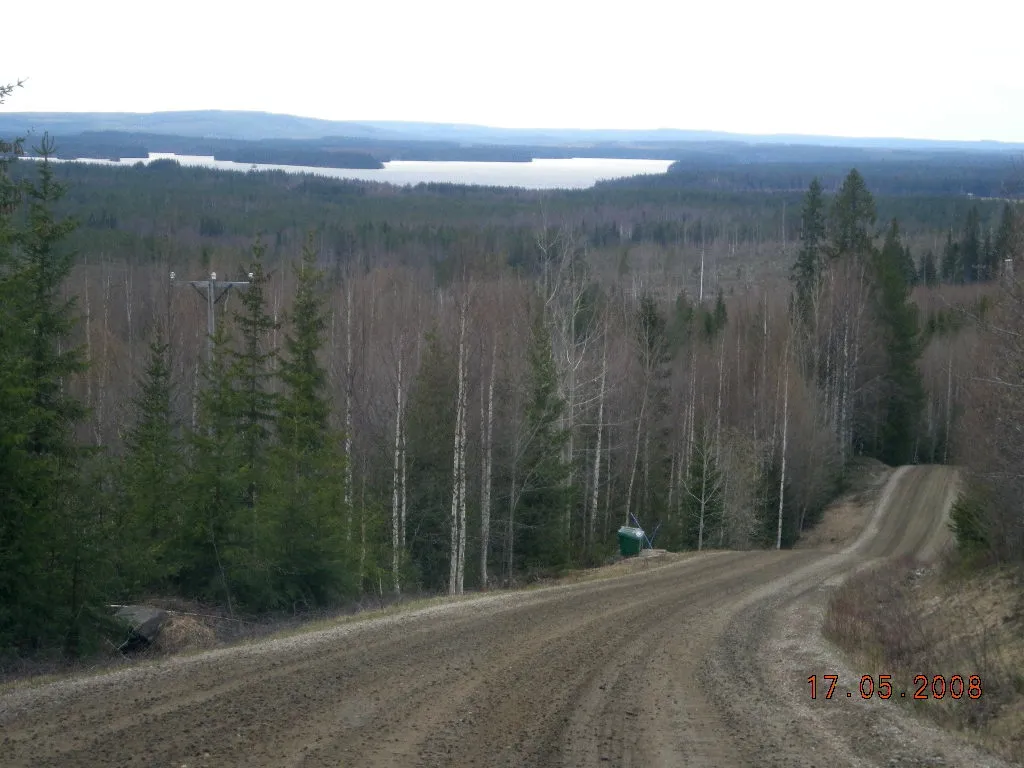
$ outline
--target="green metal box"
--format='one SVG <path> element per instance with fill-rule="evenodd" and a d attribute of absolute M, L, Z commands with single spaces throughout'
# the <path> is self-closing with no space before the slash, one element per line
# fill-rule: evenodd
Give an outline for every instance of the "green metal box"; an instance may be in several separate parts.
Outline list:
<path fill-rule="evenodd" d="M 640 528 L 624 526 L 618 530 L 619 546 L 621 555 L 625 557 L 638 555 L 642 549 L 644 536 L 644 531 Z"/>

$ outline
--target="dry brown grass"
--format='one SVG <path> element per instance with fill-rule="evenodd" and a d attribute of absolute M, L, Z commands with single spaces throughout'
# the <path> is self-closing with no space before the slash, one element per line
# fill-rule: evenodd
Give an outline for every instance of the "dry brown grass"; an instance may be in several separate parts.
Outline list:
<path fill-rule="evenodd" d="M 213 628 L 199 618 L 187 615 L 171 614 L 148 652 L 160 655 L 176 654 L 212 648 L 218 644 L 217 635 Z"/>
<path fill-rule="evenodd" d="M 863 572 L 853 577 L 833 595 L 828 608 L 824 630 L 826 637 L 852 655 L 866 675 L 891 674 L 895 694 L 892 700 L 915 709 L 948 727 L 966 730 L 987 747 L 1014 761 L 1024 759 L 1024 575 L 1004 569 L 969 574 L 955 567 L 927 569 L 909 558 Z M 947 682 L 957 673 L 967 682 L 972 674 L 981 678 L 982 694 L 977 700 L 968 697 L 914 700 L 916 675 L 943 676 Z"/>
<path fill-rule="evenodd" d="M 867 525 L 881 491 L 894 470 L 881 462 L 870 459 L 859 459 L 851 469 L 849 484 L 855 490 L 845 494 L 828 506 L 818 524 L 802 533 L 793 549 L 819 549 L 825 551 L 838 551 L 855 541 Z"/>

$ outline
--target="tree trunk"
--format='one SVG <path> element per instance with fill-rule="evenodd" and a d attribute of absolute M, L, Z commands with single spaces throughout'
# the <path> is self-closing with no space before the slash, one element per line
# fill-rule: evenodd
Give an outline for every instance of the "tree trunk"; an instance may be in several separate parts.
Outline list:
<path fill-rule="evenodd" d="M 134 378 L 135 373 L 134 366 L 135 339 L 132 315 L 132 281 L 131 266 L 126 264 L 125 277 L 125 307 L 128 341 L 127 352 L 128 350 L 128 372 L 129 378 Z"/>
<path fill-rule="evenodd" d="M 705 430 L 705 437 L 702 441 L 702 465 L 701 490 L 699 500 L 699 512 L 698 551 L 702 551 L 703 545 L 707 499 L 708 449 L 707 450 L 706 428 Z"/>
<path fill-rule="evenodd" d="M 457 582 L 457 588 L 458 594 L 462 594 L 464 590 L 465 558 L 466 550 L 466 521 L 467 487 L 466 457 L 467 441 L 467 387 L 465 382 L 461 388 L 461 401 L 459 407 L 461 414 L 461 430 L 459 454 L 460 458 L 459 479 L 460 484 L 459 499 L 459 536 Z M 465 375 L 468 371 L 468 350 L 463 343 L 463 359 L 460 366 Z"/>
<path fill-rule="evenodd" d="M 947 367 L 947 391 L 945 421 L 945 428 L 943 452 L 943 464 L 947 464 L 948 460 L 951 424 L 952 379 L 951 373 L 952 367 L 952 346 L 950 343 Z"/>
<path fill-rule="evenodd" d="M 602 370 L 600 383 L 594 465 L 592 494 L 588 527 L 588 546 L 592 548 L 594 540 L 599 496 L 601 455 L 607 369 L 607 322 L 605 328 L 605 335 L 602 359 Z"/>
<path fill-rule="evenodd" d="M 396 593 L 400 593 L 400 576 L 399 572 L 401 544 L 400 539 L 400 505 L 401 501 L 400 484 L 401 460 L 402 406 L 402 361 L 400 344 L 397 371 L 396 408 L 394 438 L 393 471 L 393 484 L 391 525 L 393 586 Z"/>
<path fill-rule="evenodd" d="M 401 465 L 400 471 L 401 475 L 400 482 L 401 488 L 400 511 L 399 546 L 404 553 L 406 546 L 407 508 L 407 466 L 406 462 L 407 452 L 407 444 L 404 413 L 403 412 L 401 435 L 401 457 L 400 461 Z"/>
<path fill-rule="evenodd" d="M 717 400 L 716 411 L 715 454 L 715 460 L 718 461 L 720 457 L 721 439 L 721 428 L 722 406 L 724 367 L 725 341 L 725 334 L 723 329 L 721 342 L 719 360 Z"/>
<path fill-rule="evenodd" d="M 700 277 L 699 290 L 699 296 L 698 301 L 699 305 L 703 306 L 704 286 L 705 251 L 705 247 L 702 241 L 701 252 Z"/>
<path fill-rule="evenodd" d="M 346 284 L 346 356 L 345 379 L 344 445 L 345 467 L 345 504 L 347 513 L 346 534 L 346 540 L 351 541 L 353 509 L 352 499 L 353 487 L 353 439 L 352 430 L 353 390 L 352 314 L 352 291 L 351 284 L 349 280 Z M 277 313 L 275 304 L 275 323 Z M 275 332 L 275 347 L 276 345 L 276 329 Z"/>
<path fill-rule="evenodd" d="M 506 548 L 506 583 L 511 586 L 514 563 L 514 555 L 515 537 L 514 532 L 515 512 L 517 501 L 516 495 L 517 493 L 516 487 L 517 481 L 516 473 L 517 465 L 516 459 L 513 458 L 511 471 L 508 514 Z M 516 453 L 514 450 L 513 454 L 515 457 Z"/>
<path fill-rule="evenodd" d="M 768 332 L 768 297 L 766 292 L 764 299 L 762 338 L 762 353 L 760 383 L 760 402 L 764 404 L 765 396 L 769 389 L 767 382 L 767 347 L 769 335 Z M 758 409 L 758 413 L 767 421 L 767 413 L 762 409 Z M 755 444 L 756 446 L 757 429 L 755 425 Z M 758 377 L 755 375 L 755 382 Z"/>
<path fill-rule="evenodd" d="M 459 594 L 460 561 L 464 551 L 464 534 L 460 529 L 460 522 L 464 515 L 461 495 L 463 487 L 464 466 L 462 453 L 463 447 L 465 372 L 464 368 L 465 352 L 465 306 L 460 309 L 460 330 L 459 334 L 456 415 L 453 456 L 452 493 L 452 503 L 450 521 L 450 548 L 449 595 Z"/>
<path fill-rule="evenodd" d="M 789 374 L 788 347 L 787 343 L 787 353 L 783 363 L 786 368 L 785 377 L 784 394 L 781 460 L 781 467 L 779 491 L 779 501 L 777 525 L 776 550 L 781 549 L 783 517 L 785 477 L 788 424 L 788 390 Z"/>
<path fill-rule="evenodd" d="M 605 447 L 605 474 L 606 478 L 605 483 L 605 493 L 604 512 L 601 533 L 608 534 L 611 505 L 612 478 L 611 471 L 611 432 L 609 428 L 607 431 L 607 444 Z"/>
<path fill-rule="evenodd" d="M 486 589 L 488 582 L 488 560 L 490 537 L 491 488 L 492 470 L 493 407 L 495 376 L 497 339 L 492 340 L 492 359 L 486 398 L 486 409 L 484 401 L 483 388 L 481 388 L 481 416 L 483 448 L 481 488 L 481 588 Z"/>
<path fill-rule="evenodd" d="M 631 507 L 640 448 L 642 430 L 647 398 L 647 383 L 645 382 L 643 398 L 642 399 L 640 412 L 638 417 L 636 433 L 634 444 L 634 451 L 631 466 L 630 477 L 627 489 L 627 494 L 625 508 L 624 525 L 629 527 Z"/>

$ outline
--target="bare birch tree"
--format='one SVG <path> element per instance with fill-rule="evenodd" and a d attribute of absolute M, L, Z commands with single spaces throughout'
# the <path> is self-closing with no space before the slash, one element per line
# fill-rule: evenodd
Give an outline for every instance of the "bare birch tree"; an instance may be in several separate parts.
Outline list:
<path fill-rule="evenodd" d="M 461 303 L 459 310 L 458 373 L 452 480 L 452 499 L 450 523 L 449 595 L 462 594 L 465 550 L 465 453 L 466 441 L 465 437 L 466 405 L 466 320 L 467 300 Z"/>
<path fill-rule="evenodd" d="M 402 472 L 403 396 L 403 371 L 402 367 L 403 359 L 402 349 L 405 343 L 403 338 L 399 343 L 397 369 L 395 422 L 394 433 L 392 510 L 391 521 L 392 555 L 392 570 L 395 593 L 401 592 L 400 579 L 400 565 L 402 545 L 400 533 L 401 524 L 400 519 L 402 515 L 401 506 L 404 490 L 401 486 Z"/>
<path fill-rule="evenodd" d="M 494 408 L 494 396 L 497 342 L 496 333 L 492 343 L 490 369 L 487 377 L 486 402 L 483 387 L 481 387 L 481 439 L 482 443 L 481 490 L 481 559 L 480 563 L 481 573 L 481 588 L 486 589 L 488 584 L 488 559 L 490 543 L 491 484 L 492 480 Z"/>

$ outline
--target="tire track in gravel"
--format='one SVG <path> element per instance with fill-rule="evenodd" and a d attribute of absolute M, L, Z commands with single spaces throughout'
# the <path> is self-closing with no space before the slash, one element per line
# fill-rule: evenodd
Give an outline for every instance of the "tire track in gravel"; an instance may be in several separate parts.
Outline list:
<path fill-rule="evenodd" d="M 892 670 L 851 670 L 836 650 L 821 638 L 820 631 L 831 591 L 860 566 L 899 556 L 935 557 L 949 537 L 946 524 L 958 481 L 956 471 L 947 467 L 918 466 L 902 468 L 890 479 L 868 531 L 848 549 L 816 567 L 817 572 L 785 579 L 771 589 L 749 597 L 738 608 L 714 653 L 707 659 L 702 680 L 705 689 L 716 692 L 717 704 L 743 748 L 739 764 L 802 768 L 814 766 L 961 766 L 1002 768 L 1008 764 L 967 744 L 963 739 L 899 711 L 897 700 L 862 699 L 857 687 L 863 673 L 875 678 Z M 839 674 L 835 697 L 826 701 L 822 692 L 811 701 L 807 679 L 811 674 Z"/>

